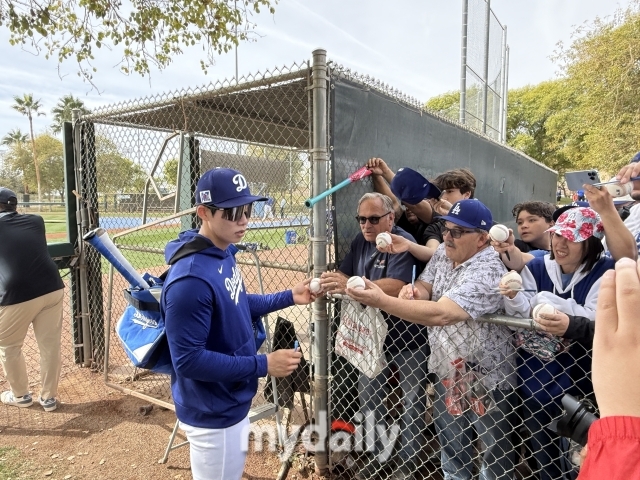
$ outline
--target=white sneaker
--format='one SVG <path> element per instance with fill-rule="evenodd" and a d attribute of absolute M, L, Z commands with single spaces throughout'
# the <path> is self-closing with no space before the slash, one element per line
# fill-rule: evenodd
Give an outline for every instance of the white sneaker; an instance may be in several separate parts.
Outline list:
<path fill-rule="evenodd" d="M 49 412 L 52 411 L 56 410 L 58 405 L 57 403 L 57 399 L 55 397 L 45 400 L 43 400 L 40 396 L 39 398 L 39 402 L 45 411 Z"/>
<path fill-rule="evenodd" d="M 33 403 L 32 397 L 30 393 L 27 394 L 21 397 L 15 397 L 12 391 L 11 390 L 5 391 L 0 394 L 0 400 L 3 404 L 7 405 L 16 406 L 22 408 L 30 407 Z"/>

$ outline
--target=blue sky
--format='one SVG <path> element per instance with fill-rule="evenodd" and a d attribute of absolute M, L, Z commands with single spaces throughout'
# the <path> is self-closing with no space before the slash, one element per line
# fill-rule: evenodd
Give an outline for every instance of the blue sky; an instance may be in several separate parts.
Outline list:
<path fill-rule="evenodd" d="M 461 0 L 313 0 L 282 0 L 276 6 L 275 16 L 265 13 L 255 17 L 258 37 L 254 42 L 242 44 L 238 50 L 240 75 L 310 59 L 313 48 L 321 47 L 327 49 L 329 58 L 364 74 L 371 75 L 421 100 L 459 88 L 460 64 Z M 235 75 L 235 57 L 233 52 L 219 57 L 207 76 L 200 71 L 199 63 L 201 50 L 194 48 L 178 58 L 163 72 L 153 71 L 150 78 L 122 75 L 117 68 L 118 54 L 105 49 L 100 50 L 95 65 L 98 71 L 94 78 L 100 93 L 78 79 L 74 62 L 62 64 L 9 45 L 6 30 L 0 33 L 0 113 L 0 137 L 16 126 L 28 132 L 27 119 L 11 109 L 13 95 L 31 93 L 42 101 L 47 116 L 35 120 L 35 131 L 41 133 L 51 122 L 50 110 L 61 96 L 71 93 L 83 99 L 89 108 L 209 83 L 218 79 L 231 78 Z M 630 1 L 590 0 L 491 0 L 492 8 L 502 23 L 507 25 L 510 50 L 509 87 L 514 88 L 554 78 L 559 68 L 550 59 L 558 42 L 569 43 L 576 27 L 599 16 L 611 16 L 618 7 L 627 5 Z"/>

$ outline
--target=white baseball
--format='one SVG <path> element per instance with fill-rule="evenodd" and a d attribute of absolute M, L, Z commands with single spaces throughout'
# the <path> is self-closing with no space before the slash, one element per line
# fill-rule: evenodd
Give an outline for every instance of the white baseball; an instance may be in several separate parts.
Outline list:
<path fill-rule="evenodd" d="M 321 282 L 320 284 L 320 279 L 316 278 L 313 278 L 309 284 L 309 288 L 310 292 L 315 294 L 319 293 L 322 289 Z"/>
<path fill-rule="evenodd" d="M 347 287 L 349 288 L 356 289 L 364 289 L 365 287 L 365 283 L 363 279 L 361 277 L 357 276 L 353 276 L 348 279 L 347 283 Z"/>
<path fill-rule="evenodd" d="M 532 313 L 532 317 L 534 320 L 538 320 L 539 316 L 542 314 L 553 314 L 557 313 L 557 311 L 552 305 L 544 303 L 543 303 L 536 305 L 533 309 Z"/>
<path fill-rule="evenodd" d="M 383 233 L 378 234 L 376 238 L 376 243 L 377 247 L 381 248 L 385 248 L 391 244 L 392 243 L 392 239 L 389 233 L 385 232 L 381 232 Z"/>
<path fill-rule="evenodd" d="M 633 183 L 629 182 L 623 185 L 618 183 L 610 184 L 603 186 L 608 190 L 612 197 L 616 198 L 624 196 L 630 194 L 633 189 Z"/>
<path fill-rule="evenodd" d="M 504 274 L 502 278 L 500 283 L 504 285 L 511 290 L 518 290 L 522 288 L 522 277 L 517 272 L 513 271 L 509 271 L 508 273 Z"/>
<path fill-rule="evenodd" d="M 510 235 L 509 230 L 505 225 L 497 224 L 493 226 L 489 229 L 489 234 L 492 239 L 497 242 L 506 242 Z"/>

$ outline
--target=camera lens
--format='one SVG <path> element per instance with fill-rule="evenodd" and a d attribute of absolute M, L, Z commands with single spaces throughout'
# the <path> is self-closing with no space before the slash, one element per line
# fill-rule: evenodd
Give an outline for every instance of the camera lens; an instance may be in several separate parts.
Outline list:
<path fill-rule="evenodd" d="M 557 433 L 562 436 L 573 440 L 584 447 L 587 442 L 588 431 L 591 425 L 597 418 L 587 407 L 583 401 L 579 401 L 569 395 L 564 395 L 562 402 L 565 412 L 561 418 L 557 421 Z"/>

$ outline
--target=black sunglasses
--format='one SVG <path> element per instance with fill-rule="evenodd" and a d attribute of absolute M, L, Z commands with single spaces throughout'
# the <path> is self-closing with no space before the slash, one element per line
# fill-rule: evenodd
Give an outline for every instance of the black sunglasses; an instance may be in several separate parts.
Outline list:
<path fill-rule="evenodd" d="M 214 207 L 216 206 L 204 205 L 214 213 L 218 210 L 222 211 L 222 218 L 229 221 L 236 222 L 240 220 L 245 213 L 248 220 L 251 216 L 252 210 L 252 204 L 248 204 L 238 207 L 224 208 Z"/>
<path fill-rule="evenodd" d="M 477 230 L 466 230 L 455 228 L 451 228 L 443 227 L 442 230 L 442 234 L 443 238 L 448 232 L 450 234 L 452 238 L 457 239 L 462 238 L 460 237 L 464 234 L 474 233 L 478 233 Z"/>
<path fill-rule="evenodd" d="M 381 216 L 372 216 L 368 217 L 362 216 L 357 216 L 355 217 L 359 224 L 364 225 L 368 220 L 371 225 L 375 225 L 379 224 L 380 219 L 390 214 L 392 212 L 387 212 L 387 213 Z"/>

